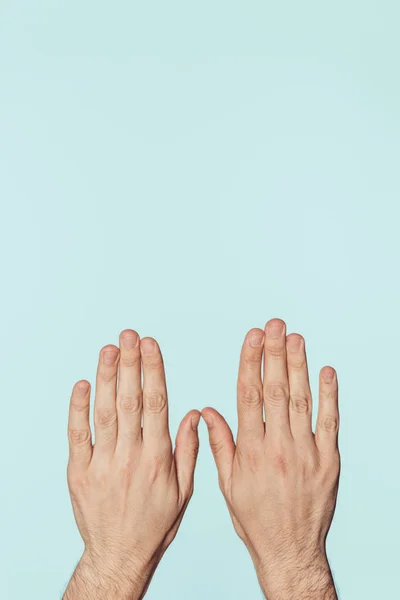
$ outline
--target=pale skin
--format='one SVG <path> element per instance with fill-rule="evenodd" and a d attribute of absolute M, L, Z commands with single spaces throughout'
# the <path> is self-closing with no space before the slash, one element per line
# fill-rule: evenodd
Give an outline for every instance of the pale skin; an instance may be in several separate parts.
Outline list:
<path fill-rule="evenodd" d="M 226 501 L 236 532 L 245 544 L 253 560 L 261 587 L 267 600 L 338 600 L 327 558 L 325 544 L 335 509 L 340 467 L 338 444 L 339 413 L 338 408 L 338 384 L 335 370 L 328 366 L 321 368 L 319 382 L 319 402 L 316 432 L 312 432 L 311 415 L 312 406 L 304 339 L 298 334 L 286 335 L 286 324 L 278 318 L 267 322 L 265 329 L 252 329 L 246 336 L 241 353 L 237 388 L 238 432 L 235 444 L 230 428 L 224 418 L 213 408 L 203 409 L 202 415 L 208 426 L 210 443 L 218 471 L 219 484 Z"/>
<path fill-rule="evenodd" d="M 265 330 L 253 329 L 247 334 L 241 352 L 238 382 L 238 434 L 235 444 L 229 425 L 215 409 L 205 408 L 201 413 L 207 425 L 220 483 L 236 531 L 247 547 L 254 562 L 260 584 L 268 600 L 337 600 L 336 593 L 326 554 L 325 543 L 335 508 L 340 466 L 337 438 L 339 422 L 337 377 L 333 367 L 324 367 L 320 373 L 319 409 L 315 435 L 311 427 L 311 393 L 303 338 L 297 334 L 286 335 L 286 324 L 278 318 L 267 322 Z M 100 350 L 94 406 L 95 440 L 93 445 L 89 421 L 91 385 L 85 379 L 76 383 L 72 392 L 68 427 L 70 451 L 68 466 L 68 482 L 76 521 L 85 545 L 84 552 L 65 591 L 64 600 L 97 599 L 139 600 L 144 597 L 159 561 L 175 537 L 193 491 L 194 473 L 199 444 L 198 431 L 200 412 L 192 409 L 182 420 L 173 449 L 168 424 L 168 399 L 162 355 L 157 342 L 151 338 L 141 339 L 136 332 L 128 329 L 120 334 L 119 346 L 109 345 Z"/>
<path fill-rule="evenodd" d="M 193 479 L 199 443 L 197 430 L 201 412 L 191 410 L 180 423 L 174 450 L 169 432 L 167 390 L 162 356 L 157 342 L 151 338 L 140 339 L 134 330 L 125 330 L 120 334 L 119 347 L 110 344 L 102 349 L 99 356 L 94 407 L 95 441 L 93 446 L 89 422 L 90 384 L 84 379 L 75 384 L 71 397 L 68 428 L 70 452 L 68 466 L 68 482 L 76 521 L 85 545 L 84 553 L 65 591 L 64 600 L 108 600 L 113 597 L 122 600 L 138 600 L 144 597 L 153 574 L 164 553 L 175 536 L 193 491 Z"/>

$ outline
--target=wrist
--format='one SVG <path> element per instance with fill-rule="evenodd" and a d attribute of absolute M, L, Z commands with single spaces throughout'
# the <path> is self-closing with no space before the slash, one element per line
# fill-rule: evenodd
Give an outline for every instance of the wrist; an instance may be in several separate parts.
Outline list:
<path fill-rule="evenodd" d="M 88 600 L 108 600 L 115 597 L 124 600 L 142 600 L 154 570 L 149 562 L 142 561 L 135 557 L 117 557 L 108 552 L 105 556 L 95 556 L 86 549 L 75 570 L 64 596 L 64 600 L 77 600 L 84 597 Z"/>
<path fill-rule="evenodd" d="M 259 581 L 266 597 L 270 600 L 291 600 L 295 598 L 299 600 L 337 600 L 335 588 L 332 575 L 326 553 L 319 552 L 314 554 L 304 555 L 294 553 L 278 559 L 265 561 L 259 560 L 256 568 Z"/>

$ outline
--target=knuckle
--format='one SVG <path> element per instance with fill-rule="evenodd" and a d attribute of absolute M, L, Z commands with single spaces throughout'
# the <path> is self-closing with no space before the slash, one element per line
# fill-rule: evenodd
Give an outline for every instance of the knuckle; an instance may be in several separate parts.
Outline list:
<path fill-rule="evenodd" d="M 284 476 L 287 474 L 288 468 L 288 461 L 286 456 L 281 452 L 276 454 L 273 459 L 273 463 L 275 467 L 275 468 L 280 474 Z"/>
<path fill-rule="evenodd" d="M 268 356 L 272 358 L 282 358 L 284 354 L 284 350 L 283 348 L 279 346 L 271 345 L 272 346 L 267 346 L 265 351 L 267 355 Z"/>
<path fill-rule="evenodd" d="M 69 488 L 75 493 L 79 491 L 83 491 L 88 485 L 88 480 L 86 474 L 82 474 L 81 472 L 76 472 L 69 466 L 67 474 L 67 479 Z"/>
<path fill-rule="evenodd" d="M 255 385 L 248 385 L 243 388 L 239 396 L 241 401 L 246 407 L 253 408 L 259 408 L 262 403 L 262 392 L 259 386 Z"/>
<path fill-rule="evenodd" d="M 167 397 L 165 393 L 158 391 L 154 391 L 150 392 L 146 392 L 144 399 L 145 405 L 147 410 L 152 413 L 157 414 L 163 411 L 167 404 Z"/>
<path fill-rule="evenodd" d="M 132 476 L 134 465 L 134 461 L 132 457 L 127 457 L 119 466 L 119 473 L 122 480 L 130 480 Z"/>
<path fill-rule="evenodd" d="M 88 473 L 89 480 L 91 484 L 100 490 L 105 490 L 109 489 L 110 483 L 110 464 L 104 464 L 102 465 L 97 465 L 93 471 Z"/>
<path fill-rule="evenodd" d="M 104 428 L 106 429 L 113 426 L 116 422 L 117 415 L 115 409 L 111 408 L 96 408 L 95 411 L 95 425 L 100 428 Z"/>
<path fill-rule="evenodd" d="M 155 480 L 159 475 L 165 468 L 165 467 L 169 465 L 170 461 L 171 452 L 168 450 L 164 450 L 166 451 L 159 452 L 153 455 L 150 461 L 149 468 L 148 470 L 151 480 Z"/>
<path fill-rule="evenodd" d="M 137 366 L 141 362 L 139 356 L 133 356 L 121 354 L 120 361 L 120 366 L 127 368 L 129 368 Z"/>
<path fill-rule="evenodd" d="M 258 353 L 249 351 L 244 354 L 243 359 L 244 364 L 249 367 L 252 368 L 259 366 L 261 362 L 261 357 Z"/>
<path fill-rule="evenodd" d="M 290 368 L 294 371 L 302 371 L 306 366 L 306 361 L 304 357 L 297 358 L 293 358 L 293 356 L 292 355 L 288 361 Z"/>
<path fill-rule="evenodd" d="M 116 370 L 114 369 L 104 369 L 100 370 L 98 375 L 99 381 L 100 383 L 107 384 L 114 382 L 116 378 Z"/>
<path fill-rule="evenodd" d="M 293 408 L 294 412 L 301 414 L 308 414 L 310 406 L 310 401 L 309 397 L 305 394 L 292 394 L 290 399 L 292 408 Z"/>
<path fill-rule="evenodd" d="M 149 372 L 155 371 L 159 371 L 163 369 L 163 361 L 161 357 L 162 356 L 154 356 L 156 357 L 149 359 L 150 358 L 146 358 L 148 359 L 143 361 L 144 369 Z"/>
<path fill-rule="evenodd" d="M 323 464 L 321 465 L 319 470 L 321 479 L 324 486 L 333 487 L 335 488 L 337 485 L 340 473 L 340 457 L 338 451 L 332 455 L 328 457 L 324 457 Z"/>
<path fill-rule="evenodd" d="M 262 463 L 262 453 L 256 448 L 251 446 L 247 446 L 241 449 L 239 453 L 240 458 L 250 470 L 253 473 L 259 470 Z"/>
<path fill-rule="evenodd" d="M 268 383 L 265 388 L 265 398 L 270 406 L 277 406 L 279 407 L 288 400 L 289 394 L 288 386 L 282 383 Z"/>
<path fill-rule="evenodd" d="M 325 402 L 330 403 L 334 402 L 336 399 L 336 391 L 331 388 L 326 388 L 328 389 L 322 389 L 320 393 L 322 398 Z"/>
<path fill-rule="evenodd" d="M 88 443 L 91 438 L 91 435 L 90 430 L 86 429 L 69 429 L 68 432 L 68 436 L 70 441 L 72 445 L 79 446 Z"/>
<path fill-rule="evenodd" d="M 122 412 L 129 414 L 133 414 L 137 412 L 141 409 L 142 401 L 142 395 L 141 391 L 136 393 L 129 393 L 121 394 L 119 400 L 119 404 Z"/>
<path fill-rule="evenodd" d="M 72 410 L 77 412 L 82 413 L 85 415 L 89 413 L 89 403 L 87 402 L 83 403 L 75 400 L 71 402 L 71 408 Z"/>
<path fill-rule="evenodd" d="M 338 431 L 339 425 L 339 421 L 337 417 L 330 415 L 328 415 L 323 418 L 322 422 L 322 426 L 323 430 L 329 433 L 337 433 Z"/>
<path fill-rule="evenodd" d="M 224 447 L 224 442 L 221 440 L 212 440 L 214 441 L 210 441 L 210 447 L 212 452 L 215 456 L 220 454 L 223 451 Z"/>

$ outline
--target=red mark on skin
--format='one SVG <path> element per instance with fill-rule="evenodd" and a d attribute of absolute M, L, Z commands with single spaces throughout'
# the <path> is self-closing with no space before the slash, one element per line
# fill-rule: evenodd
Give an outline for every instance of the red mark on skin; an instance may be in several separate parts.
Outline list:
<path fill-rule="evenodd" d="M 285 457 L 281 454 L 277 454 L 274 459 L 274 463 L 276 468 L 282 475 L 286 475 L 287 471 L 287 461 Z"/>

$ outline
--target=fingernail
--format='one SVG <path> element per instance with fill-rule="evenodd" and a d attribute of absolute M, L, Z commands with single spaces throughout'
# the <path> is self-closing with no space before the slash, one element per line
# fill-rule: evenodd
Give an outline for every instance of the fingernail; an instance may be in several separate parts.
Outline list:
<path fill-rule="evenodd" d="M 287 345 L 288 349 L 292 352 L 296 352 L 300 350 L 302 346 L 302 342 L 303 342 L 302 338 L 298 336 L 292 336 L 294 337 L 289 337 L 287 341 Z"/>
<path fill-rule="evenodd" d="M 197 414 L 191 417 L 191 424 L 192 428 L 196 433 L 198 428 L 200 418 L 200 414 Z"/>
<path fill-rule="evenodd" d="M 324 370 L 322 377 L 323 377 L 323 381 L 326 383 L 332 383 L 334 379 L 334 370 L 331 368 Z"/>
<path fill-rule="evenodd" d="M 114 350 L 108 350 L 103 353 L 103 359 L 104 363 L 108 366 L 113 366 L 118 356 L 118 351 Z"/>
<path fill-rule="evenodd" d="M 89 389 L 90 385 L 86 382 L 82 382 L 77 385 L 76 389 L 78 396 L 84 397 L 87 393 Z"/>
<path fill-rule="evenodd" d="M 248 342 L 250 346 L 256 348 L 261 346 L 263 342 L 264 336 L 264 332 L 259 331 L 255 331 L 250 334 L 248 338 Z"/>
<path fill-rule="evenodd" d="M 143 353 L 143 354 L 148 355 L 152 354 L 155 350 L 156 346 L 153 340 L 149 339 L 143 339 L 141 343 L 141 349 Z"/>
<path fill-rule="evenodd" d="M 202 413 L 202 416 L 208 427 L 212 427 L 214 421 L 213 420 L 213 416 L 208 413 Z"/>
<path fill-rule="evenodd" d="M 134 332 L 125 332 L 123 336 L 122 337 L 123 345 L 128 349 L 132 349 L 137 345 L 139 338 L 139 336 Z"/>
<path fill-rule="evenodd" d="M 281 321 L 277 320 L 275 320 L 268 323 L 266 329 L 266 334 L 270 336 L 276 338 L 280 337 L 283 333 L 284 329 L 284 325 Z"/>

